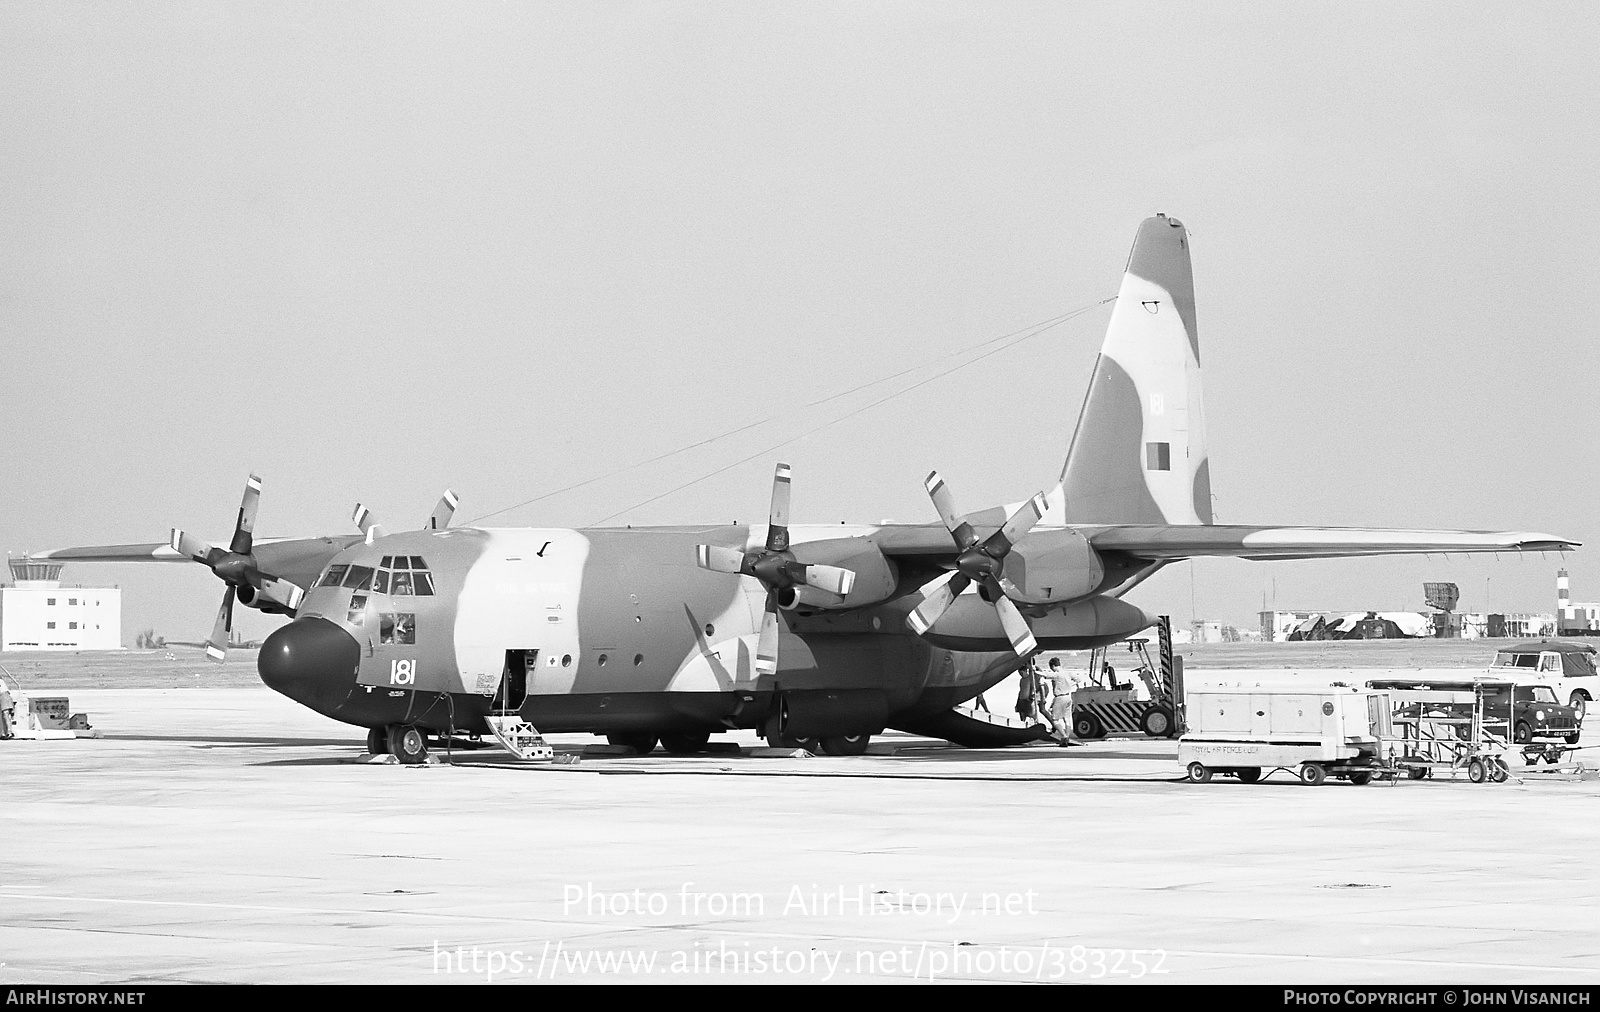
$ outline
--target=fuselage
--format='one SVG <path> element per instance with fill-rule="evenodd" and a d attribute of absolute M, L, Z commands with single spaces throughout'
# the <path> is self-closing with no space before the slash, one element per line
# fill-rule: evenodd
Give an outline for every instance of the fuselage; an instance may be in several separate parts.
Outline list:
<path fill-rule="evenodd" d="M 741 727 L 775 729 L 798 736 L 872 733 L 942 711 L 977 694 L 1022 663 L 1012 651 L 957 651 L 933 645 L 905 629 L 909 605 L 897 600 L 844 612 L 783 611 L 777 673 L 758 677 L 754 664 L 767 591 L 757 580 L 704 571 L 695 564 L 696 545 L 710 541 L 741 548 L 761 536 L 761 528 L 719 527 L 576 530 L 460 528 L 395 534 L 345 548 L 331 560 L 308 592 L 295 620 L 268 638 L 258 663 L 266 684 L 329 716 L 366 727 L 411 723 L 439 731 L 483 732 L 485 713 L 509 708 L 545 731 L 694 733 Z M 855 532 L 832 526 L 815 532 L 833 538 Z M 808 528 L 794 528 L 797 542 L 807 539 Z"/>

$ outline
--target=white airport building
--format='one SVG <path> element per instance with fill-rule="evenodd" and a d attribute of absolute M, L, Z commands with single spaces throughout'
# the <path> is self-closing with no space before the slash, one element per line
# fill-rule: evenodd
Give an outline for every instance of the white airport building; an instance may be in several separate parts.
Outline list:
<path fill-rule="evenodd" d="M 61 564 L 8 559 L 13 583 L 0 586 L 0 652 L 42 650 L 121 650 L 121 591 L 117 588 L 65 586 L 60 582 Z"/>

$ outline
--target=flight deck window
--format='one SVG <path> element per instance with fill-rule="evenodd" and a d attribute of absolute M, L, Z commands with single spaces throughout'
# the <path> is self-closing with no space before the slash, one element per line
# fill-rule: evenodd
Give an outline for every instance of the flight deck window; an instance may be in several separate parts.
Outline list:
<path fill-rule="evenodd" d="M 374 572 L 372 568 L 363 566 L 351 566 L 342 583 L 343 587 L 352 588 L 358 591 L 364 591 L 370 587 Z"/>
<path fill-rule="evenodd" d="M 414 584 L 414 592 L 416 596 L 432 596 L 434 592 L 431 574 L 425 571 L 412 572 Z"/>
<path fill-rule="evenodd" d="M 411 556 L 410 558 L 410 568 L 414 570 L 423 570 L 427 568 L 426 565 L 421 557 Z"/>
<path fill-rule="evenodd" d="M 318 584 L 319 587 L 338 587 L 349 567 L 345 565 L 335 565 L 329 567 Z"/>
<path fill-rule="evenodd" d="M 415 643 L 415 617 L 413 613 L 384 613 L 380 619 L 380 643 L 387 644 L 410 645 Z"/>
<path fill-rule="evenodd" d="M 412 595 L 413 591 L 412 573 L 402 571 L 394 573 L 391 579 L 389 594 L 394 595 Z"/>
<path fill-rule="evenodd" d="M 367 599 L 365 595 L 356 594 L 352 596 L 347 614 L 347 624 L 354 625 L 361 625 L 364 621 L 364 615 Z"/>
<path fill-rule="evenodd" d="M 393 556 L 386 556 L 381 558 L 380 567 L 385 569 L 392 568 L 393 562 Z"/>
<path fill-rule="evenodd" d="M 390 574 L 385 570 L 379 570 L 375 575 L 372 587 L 372 592 L 383 594 L 388 592 Z"/>

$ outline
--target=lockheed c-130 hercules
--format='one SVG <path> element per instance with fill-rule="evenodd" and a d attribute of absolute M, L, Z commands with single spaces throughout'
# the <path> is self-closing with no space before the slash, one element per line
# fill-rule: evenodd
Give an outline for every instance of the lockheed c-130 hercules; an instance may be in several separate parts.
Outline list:
<path fill-rule="evenodd" d="M 236 603 L 294 618 L 265 639 L 257 665 L 266 685 L 329 717 L 369 729 L 369 748 L 420 763 L 432 737 L 491 732 L 497 719 L 515 717 L 547 732 L 594 732 L 647 752 L 660 740 L 672 751 L 694 751 L 720 730 L 755 729 L 775 743 L 814 739 L 831 755 L 865 752 L 870 736 L 889 728 L 940 735 L 941 717 L 1015 670 L 1035 651 L 1089 648 L 1124 639 L 1154 621 L 1122 595 L 1171 562 L 1207 555 L 1272 560 L 1416 553 L 1566 550 L 1577 542 L 1540 533 L 1214 525 L 1212 513 L 1189 239 L 1179 220 L 1159 215 L 1141 223 L 1058 483 L 1021 503 L 963 515 L 937 472 L 926 483 L 941 524 L 789 525 L 789 468 L 778 465 L 767 525 L 571 529 L 450 527 L 456 500 L 449 492 L 422 530 L 386 533 L 358 506 L 359 535 L 305 539 L 253 539 L 260 480 L 251 476 L 229 545 L 213 545 L 174 529 L 169 544 L 67 549 L 34 555 L 59 561 L 200 561 L 228 584 L 207 653 L 221 660 Z"/>

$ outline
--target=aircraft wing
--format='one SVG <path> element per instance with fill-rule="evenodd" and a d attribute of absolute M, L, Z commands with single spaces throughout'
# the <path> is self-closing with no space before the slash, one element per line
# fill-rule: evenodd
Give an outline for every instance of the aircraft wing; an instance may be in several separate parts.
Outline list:
<path fill-rule="evenodd" d="M 307 589 L 332 557 L 350 545 L 363 540 L 360 534 L 327 538 L 257 538 L 252 551 L 262 571 L 267 572 Z M 92 563 L 111 562 L 191 562 L 190 558 L 174 550 L 168 543 L 77 547 L 31 553 L 27 558 L 37 561 Z M 228 544 L 224 542 L 213 546 L 226 549 Z"/>
<path fill-rule="evenodd" d="M 1143 559 L 1170 561 L 1196 557 L 1231 557 L 1258 560 L 1291 560 L 1402 554 L 1563 551 L 1579 547 L 1579 542 L 1542 533 L 1314 527 L 1281 527 L 1225 525 L 1117 525 L 1080 528 L 1096 550 L 1122 552 Z"/>
<path fill-rule="evenodd" d="M 71 562 L 188 562 L 189 558 L 173 549 L 168 543 L 78 547 L 30 553 L 27 558 L 34 561 Z"/>

